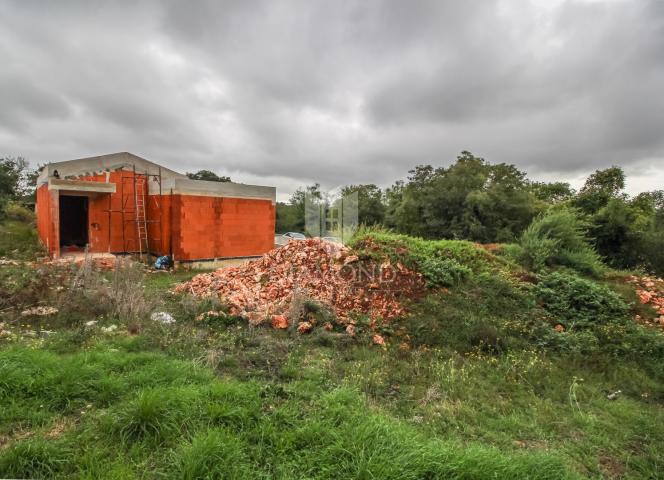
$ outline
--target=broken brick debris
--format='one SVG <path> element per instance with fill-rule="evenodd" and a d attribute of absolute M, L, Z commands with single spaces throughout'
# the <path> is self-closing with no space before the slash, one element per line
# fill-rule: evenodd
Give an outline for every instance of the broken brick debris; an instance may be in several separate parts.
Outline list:
<path fill-rule="evenodd" d="M 271 320 L 271 326 L 276 329 L 284 329 L 288 328 L 289 324 L 287 317 L 284 315 L 272 315 Z"/>
<path fill-rule="evenodd" d="M 308 333 L 313 329 L 313 327 L 312 323 L 306 321 L 304 322 L 300 322 L 298 325 L 297 330 L 299 334 L 303 334 Z"/>
<path fill-rule="evenodd" d="M 362 259 L 349 248 L 317 239 L 308 239 L 289 243 L 267 253 L 260 258 L 242 265 L 223 268 L 211 273 L 199 274 L 189 281 L 176 286 L 175 291 L 190 293 L 199 297 L 219 297 L 228 304 L 230 314 L 242 316 L 254 325 L 269 321 L 278 328 L 283 328 L 284 322 L 288 323 L 288 313 L 294 296 L 309 298 L 327 305 L 333 309 L 339 324 L 350 326 L 352 314 L 366 314 L 375 323 L 376 319 L 389 320 L 406 313 L 402 302 L 406 299 L 413 299 L 425 292 L 425 282 L 421 274 L 400 264 L 392 265 L 388 259 L 381 262 L 369 259 Z M 354 335 L 355 326 L 347 333 Z"/>
<path fill-rule="evenodd" d="M 664 328 L 664 279 L 656 277 L 648 276 L 641 277 L 637 276 L 628 276 L 627 281 L 635 286 L 637 295 L 641 303 L 652 307 L 656 312 L 658 316 L 651 319 L 642 317 L 638 315 L 634 318 L 639 322 L 649 326 L 658 326 Z"/>
<path fill-rule="evenodd" d="M 372 342 L 376 345 L 381 346 L 385 346 L 385 340 L 383 336 L 379 334 L 375 334 L 372 338 Z"/>

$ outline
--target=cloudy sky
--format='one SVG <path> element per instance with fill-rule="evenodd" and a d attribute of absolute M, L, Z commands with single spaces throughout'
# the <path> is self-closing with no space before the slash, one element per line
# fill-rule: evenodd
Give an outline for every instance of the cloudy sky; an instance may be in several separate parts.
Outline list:
<path fill-rule="evenodd" d="M 512 162 L 538 179 L 571 181 L 576 187 L 590 171 L 616 164 L 626 168 L 629 192 L 664 188 L 664 0 L 618 0 L 388 1 L 200 1 L 92 2 L 1 0 L 0 5 L 0 155 L 23 155 L 35 164 L 127 150 L 184 172 L 207 168 L 242 182 L 275 185 L 282 200 L 298 186 L 318 182 L 329 188 L 348 183 L 392 184 L 416 164 L 448 165 L 464 148 L 493 162 Z"/>

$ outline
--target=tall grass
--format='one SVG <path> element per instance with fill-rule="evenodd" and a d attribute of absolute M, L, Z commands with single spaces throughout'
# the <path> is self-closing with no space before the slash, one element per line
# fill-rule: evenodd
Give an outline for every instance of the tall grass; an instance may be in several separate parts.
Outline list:
<path fill-rule="evenodd" d="M 174 467 L 177 477 L 184 480 L 209 479 L 240 480 L 258 477 L 258 472 L 253 471 L 247 457 L 248 445 L 242 442 L 236 435 L 222 429 L 215 428 L 198 432 L 187 442 L 182 445 L 174 456 Z"/>
<path fill-rule="evenodd" d="M 77 426 L 56 441 L 46 440 L 47 425 L 27 439 L 13 441 L 10 447 L 0 452 L 0 476 L 20 476 L 28 478 L 46 478 L 70 476 L 74 472 L 83 477 L 107 469 L 139 474 L 156 470 L 161 475 L 174 478 L 395 478 L 522 478 L 545 479 L 574 478 L 561 458 L 546 453 L 523 455 L 507 454 L 476 444 L 465 446 L 428 438 L 409 425 L 372 410 L 354 389 L 334 388 L 323 394 L 308 394 L 301 390 L 287 391 L 277 388 L 212 379 L 202 371 L 185 379 L 178 375 L 159 387 L 152 356 L 124 358 L 126 351 L 93 356 L 91 363 L 99 374 L 114 377 L 121 373 L 114 401 L 105 409 L 106 395 L 99 396 L 91 385 L 100 386 L 91 378 L 81 378 L 82 390 L 69 384 L 66 395 L 73 408 L 67 412 L 78 417 Z M 23 407 L 28 410 L 39 405 L 62 408 L 62 392 L 57 385 L 64 379 L 48 374 L 37 389 L 31 386 L 25 371 L 4 381 L 0 406 L 4 407 L 12 397 L 10 391 L 22 390 L 25 398 L 34 398 Z M 41 352 L 30 355 L 32 368 L 48 372 L 52 367 L 53 356 Z M 152 386 L 136 391 L 132 379 L 139 376 L 143 385 L 150 383 L 145 374 L 152 374 Z M 15 362 L 22 349 L 13 349 L 8 356 L 3 352 L 3 358 Z M 2 424 L 9 427 L 21 418 L 3 418 Z M 77 363 L 87 358 L 87 354 L 76 354 Z M 89 449 L 96 447 L 107 454 L 97 455 Z M 92 407 L 84 408 L 78 401 L 92 402 Z M 86 446 L 78 449 L 70 447 L 76 444 Z"/>

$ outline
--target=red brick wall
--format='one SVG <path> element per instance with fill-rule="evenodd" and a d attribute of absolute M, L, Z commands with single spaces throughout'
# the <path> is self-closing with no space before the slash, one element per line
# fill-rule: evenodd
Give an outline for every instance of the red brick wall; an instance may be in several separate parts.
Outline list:
<path fill-rule="evenodd" d="M 94 194 L 90 196 L 89 205 L 89 226 L 90 252 L 133 252 L 138 250 L 136 226 L 131 220 L 135 218 L 133 212 L 134 203 L 133 172 L 124 172 L 117 171 L 109 173 L 109 183 L 116 183 L 116 192 L 112 194 Z M 81 177 L 80 180 L 106 182 L 106 174 L 85 177 Z M 123 203 L 126 212 L 124 216 L 120 212 L 123 208 Z M 111 210 L 110 216 L 108 211 Z"/>
<path fill-rule="evenodd" d="M 275 208 L 269 200 L 238 199 L 187 195 L 171 195 L 167 192 L 162 192 L 166 195 L 149 195 L 146 202 L 148 220 L 160 220 L 161 224 L 153 221 L 148 223 L 148 239 L 151 252 L 158 254 L 174 254 L 176 260 L 188 260 L 259 255 L 273 248 L 275 223 Z M 133 211 L 133 172 L 110 172 L 109 181 L 116 184 L 116 194 L 89 194 L 89 228 L 90 252 L 134 252 L 138 250 L 136 227 Z M 37 190 L 37 219 L 39 235 L 45 245 L 49 245 L 49 254 L 56 255 L 59 251 L 57 191 L 48 191 L 44 184 Z M 82 180 L 106 182 L 106 174 L 79 178 Z M 124 203 L 125 210 L 124 221 L 121 212 Z"/>
<path fill-rule="evenodd" d="M 59 231 L 57 228 L 57 221 L 58 217 L 57 212 L 58 205 L 57 192 L 49 191 L 47 185 L 41 185 L 36 192 L 37 227 L 39 238 L 51 256 L 59 254 Z"/>
<path fill-rule="evenodd" d="M 152 222 L 148 223 L 148 234 L 150 251 L 155 254 L 164 255 L 170 254 L 171 248 L 171 211 L 172 199 L 170 195 L 150 195 L 147 202 L 147 212 L 149 220 L 159 220 L 159 222 Z"/>
<path fill-rule="evenodd" d="M 274 246 L 275 220 L 275 208 L 270 200 L 263 200 L 223 198 L 223 223 L 224 233 L 221 245 L 222 256 L 232 257 L 239 256 L 259 255 L 271 250 Z"/>
<path fill-rule="evenodd" d="M 185 195 L 175 195 L 173 199 L 173 252 L 176 260 L 188 260 L 259 255 L 273 248 L 275 221 L 275 208 L 269 200 L 238 199 Z"/>

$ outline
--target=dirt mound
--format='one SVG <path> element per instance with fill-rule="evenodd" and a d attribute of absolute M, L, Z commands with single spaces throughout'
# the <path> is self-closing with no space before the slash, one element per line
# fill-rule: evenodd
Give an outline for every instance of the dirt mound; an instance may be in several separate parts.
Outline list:
<path fill-rule="evenodd" d="M 330 307 L 336 315 L 336 322 L 342 325 L 354 324 L 354 314 L 364 314 L 369 316 L 373 324 L 377 318 L 387 320 L 404 314 L 403 300 L 420 296 L 425 291 L 425 283 L 421 274 L 399 263 L 393 264 L 388 259 L 381 262 L 360 258 L 349 248 L 316 239 L 293 241 L 283 247 L 272 250 L 259 259 L 240 266 L 223 268 L 211 273 L 197 275 L 190 281 L 176 286 L 176 292 L 188 292 L 200 297 L 220 297 L 229 305 L 231 314 L 244 316 L 254 325 L 270 320 L 283 328 L 284 319 L 274 322 L 273 316 L 282 315 L 292 322 L 300 320 L 287 318 L 292 315 L 291 307 L 295 298 L 308 298 Z"/>

